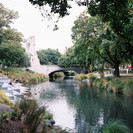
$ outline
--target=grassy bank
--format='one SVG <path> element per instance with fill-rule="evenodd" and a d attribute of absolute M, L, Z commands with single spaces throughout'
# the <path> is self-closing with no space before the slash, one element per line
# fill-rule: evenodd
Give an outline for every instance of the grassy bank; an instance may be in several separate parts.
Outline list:
<path fill-rule="evenodd" d="M 8 67 L 10 68 L 0 69 L 0 71 L 1 73 L 8 76 L 10 78 L 14 80 L 16 79 L 21 83 L 35 84 L 46 81 L 47 79 L 48 81 L 48 76 L 44 75 L 45 74 L 39 74 L 32 71 L 26 71 L 19 68 L 13 67 Z"/>
<path fill-rule="evenodd" d="M 13 104 L 10 100 L 5 94 L 3 90 L 0 89 L 0 103 L 6 104 L 11 106 L 12 108 Z"/>
<path fill-rule="evenodd" d="M 75 76 L 76 81 L 77 80 L 80 80 L 89 79 L 89 85 L 93 87 L 95 87 L 99 89 L 104 89 L 110 92 L 122 94 L 129 96 L 133 96 L 133 79 L 132 77 L 126 78 L 128 77 L 123 78 L 125 77 L 116 78 L 114 77 L 110 77 L 98 78 L 98 74 L 96 73 L 92 73 L 88 74 L 79 74 Z"/>
<path fill-rule="evenodd" d="M 62 72 L 57 72 L 53 74 L 54 79 L 55 78 L 60 77 L 65 77 L 64 73 Z"/>
<path fill-rule="evenodd" d="M 98 77 L 100 75 L 97 73 L 92 73 L 86 74 L 80 73 L 82 74 L 78 74 L 74 76 L 74 79 L 79 80 L 89 79 L 89 77 L 93 76 Z"/>
<path fill-rule="evenodd" d="M 133 80 L 126 81 L 122 81 L 118 78 L 111 77 L 107 77 L 99 79 L 99 78 L 92 76 L 89 78 L 90 82 L 89 84 L 91 84 L 89 85 L 100 89 L 104 89 L 110 92 L 122 94 L 129 96 L 133 96 Z"/>

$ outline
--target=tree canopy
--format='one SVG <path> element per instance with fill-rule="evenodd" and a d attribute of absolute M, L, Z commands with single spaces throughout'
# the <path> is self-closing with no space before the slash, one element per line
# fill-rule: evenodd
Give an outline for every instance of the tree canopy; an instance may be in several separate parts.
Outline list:
<path fill-rule="evenodd" d="M 57 65 L 58 61 L 59 57 L 60 59 L 61 54 L 58 50 L 47 48 L 49 49 L 37 51 L 38 57 L 39 59 L 41 64 L 44 65 L 42 64 L 46 64 L 53 65 L 51 64 Z"/>
<path fill-rule="evenodd" d="M 74 45 L 74 46 L 67 50 L 66 54 L 61 57 L 59 61 L 59 65 L 74 65 L 74 63 L 79 66 L 85 67 L 85 68 L 89 69 L 90 63 L 94 68 L 94 65 L 97 66 L 101 65 L 105 63 L 108 64 L 114 68 L 115 68 L 115 76 L 118 77 L 119 75 L 119 67 L 122 62 L 126 59 L 127 61 L 132 54 L 132 43 L 130 46 L 128 41 L 124 38 L 123 38 L 113 31 L 109 23 L 107 22 L 103 22 L 99 16 L 91 17 L 86 14 L 86 12 L 83 12 L 74 23 L 74 25 L 72 28 L 72 37 Z M 76 60 L 75 61 L 75 62 L 72 61 Z"/>
<path fill-rule="evenodd" d="M 2 67 L 4 66 L 4 62 L 5 62 L 11 65 L 14 64 L 16 64 L 18 60 L 20 60 L 23 56 L 24 58 L 25 53 L 25 49 L 23 48 L 22 47 L 23 37 L 22 33 L 18 32 L 17 30 L 10 27 L 10 24 L 14 22 L 12 21 L 18 17 L 18 13 L 14 11 L 10 10 L 6 8 L 0 3 L 0 59 L 2 62 Z"/>

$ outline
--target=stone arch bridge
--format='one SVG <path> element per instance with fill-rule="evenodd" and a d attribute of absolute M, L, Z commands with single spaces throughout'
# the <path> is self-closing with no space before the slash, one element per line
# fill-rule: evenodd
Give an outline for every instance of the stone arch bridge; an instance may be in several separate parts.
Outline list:
<path fill-rule="evenodd" d="M 57 65 L 39 65 L 38 68 L 34 69 L 33 67 L 29 68 L 30 70 L 43 74 L 50 76 L 48 77 L 53 77 L 53 74 L 56 72 L 62 72 L 66 75 L 67 75 L 69 71 L 74 71 L 78 73 L 84 73 L 85 71 L 85 69 L 80 67 L 61 67 Z"/>
<path fill-rule="evenodd" d="M 35 42 L 35 38 L 36 37 L 32 36 L 28 38 L 27 39 L 25 45 L 26 52 L 30 58 L 31 67 L 29 69 L 35 72 L 41 73 L 42 74 L 49 75 L 51 78 L 55 72 L 60 72 L 60 71 L 64 72 L 64 74 L 71 70 L 72 70 L 78 73 L 84 73 L 84 69 L 79 67 L 60 67 L 57 65 L 41 65 L 38 58 L 36 51 Z"/>

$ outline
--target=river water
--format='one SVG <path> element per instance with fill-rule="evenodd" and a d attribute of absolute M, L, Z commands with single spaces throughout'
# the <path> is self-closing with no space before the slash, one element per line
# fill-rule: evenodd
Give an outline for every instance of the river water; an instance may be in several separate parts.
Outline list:
<path fill-rule="evenodd" d="M 53 117 L 56 122 L 56 125 L 59 125 L 63 127 L 63 128 L 68 127 L 77 131 L 77 133 L 88 133 L 89 127 L 90 126 L 101 125 L 105 123 L 110 120 L 117 119 L 122 119 L 132 130 L 133 128 L 133 98 L 131 98 L 121 95 L 117 95 L 110 93 L 108 93 L 105 91 L 94 88 L 89 88 L 86 82 L 82 82 L 76 81 L 73 79 L 64 79 L 66 80 L 50 81 L 41 84 L 32 86 L 31 88 L 31 92 L 35 97 L 37 99 L 44 105 L 48 108 L 46 109 L 53 114 Z"/>

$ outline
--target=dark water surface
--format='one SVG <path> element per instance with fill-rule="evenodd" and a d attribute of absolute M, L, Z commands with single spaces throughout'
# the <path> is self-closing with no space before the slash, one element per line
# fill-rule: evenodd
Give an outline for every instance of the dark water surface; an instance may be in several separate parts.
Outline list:
<path fill-rule="evenodd" d="M 125 121 L 132 130 L 133 128 L 133 98 L 131 98 L 124 96 L 120 96 L 113 94 L 94 88 L 89 88 L 87 84 L 88 83 L 76 81 L 72 79 L 65 79 L 65 80 L 53 82 L 46 82 L 38 85 L 32 86 L 32 93 L 36 98 L 42 102 L 53 115 L 55 122 L 56 120 L 56 125 L 61 125 L 63 128 L 68 127 L 74 129 L 79 133 L 87 133 L 89 129 L 89 126 L 92 126 L 100 124 L 101 125 L 106 122 L 113 119 L 121 119 Z"/>

